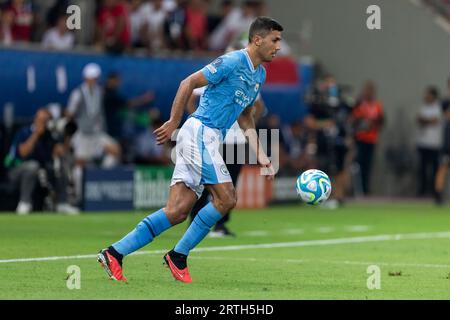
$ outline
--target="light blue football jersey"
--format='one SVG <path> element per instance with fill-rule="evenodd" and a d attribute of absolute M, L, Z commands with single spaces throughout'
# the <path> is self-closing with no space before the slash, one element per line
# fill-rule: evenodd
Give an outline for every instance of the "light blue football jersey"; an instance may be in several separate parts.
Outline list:
<path fill-rule="evenodd" d="M 266 77 L 266 71 L 261 64 L 255 69 L 246 50 L 245 49 L 228 53 L 218 58 L 201 70 L 208 82 L 208 86 L 200 99 L 198 108 L 191 116 L 198 119 L 205 125 L 213 129 L 218 129 L 222 133 L 222 137 L 225 137 L 227 131 L 238 118 L 242 111 L 247 107 L 252 106 L 261 89 Z"/>

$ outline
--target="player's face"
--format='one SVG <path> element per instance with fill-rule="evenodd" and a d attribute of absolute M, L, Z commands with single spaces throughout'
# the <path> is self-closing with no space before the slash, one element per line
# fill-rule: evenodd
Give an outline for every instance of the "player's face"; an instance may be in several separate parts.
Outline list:
<path fill-rule="evenodd" d="M 258 48 L 259 54 L 263 61 L 266 62 L 271 62 L 281 48 L 281 33 L 282 32 L 273 30 L 264 37 L 261 37 L 261 38 L 257 40 L 259 44 Z"/>

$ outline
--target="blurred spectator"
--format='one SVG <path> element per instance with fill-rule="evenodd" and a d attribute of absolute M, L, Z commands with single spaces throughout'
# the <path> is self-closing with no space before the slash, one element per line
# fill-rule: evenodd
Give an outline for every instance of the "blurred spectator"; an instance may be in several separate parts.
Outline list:
<path fill-rule="evenodd" d="M 443 101 L 442 102 L 442 111 L 445 113 L 450 107 L 450 77 L 447 81 L 447 95 Z"/>
<path fill-rule="evenodd" d="M 46 31 L 43 37 L 42 44 L 43 48 L 47 49 L 60 50 L 68 50 L 73 48 L 75 39 L 73 33 L 67 28 L 66 21 L 67 18 L 66 15 L 61 15 L 57 21 L 56 26 Z"/>
<path fill-rule="evenodd" d="M 231 43 L 243 33 L 247 33 L 250 25 L 256 17 L 259 4 L 259 2 L 254 0 L 249 0 L 244 2 L 241 8 L 236 7 L 226 12 L 229 12 L 223 19 L 222 21 L 209 37 L 209 49 L 215 51 L 222 51 Z"/>
<path fill-rule="evenodd" d="M 0 10 L 0 43 L 4 45 L 11 45 L 13 42 L 13 35 L 12 31 L 14 20 L 14 14 L 12 10 Z"/>
<path fill-rule="evenodd" d="M 357 151 L 357 163 L 359 164 L 362 184 L 362 190 L 364 194 L 369 194 L 370 188 L 370 178 L 371 174 L 373 157 L 376 145 L 378 141 L 379 132 L 384 122 L 384 118 L 383 107 L 381 101 L 377 100 L 376 93 L 376 86 L 372 81 L 368 81 L 364 85 L 360 96 L 356 103 L 352 113 L 352 120 L 354 129 Z"/>
<path fill-rule="evenodd" d="M 188 48 L 187 38 L 185 32 L 184 32 L 186 24 L 186 7 L 188 0 L 178 0 L 177 5 L 174 9 L 168 12 L 163 28 L 164 32 L 165 46 L 171 49 L 179 49 L 184 50 Z"/>
<path fill-rule="evenodd" d="M 12 35 L 14 42 L 27 42 L 31 41 L 32 29 L 34 18 L 31 1 L 25 0 L 12 0 L 10 4 L 6 9 L 7 11 L 11 11 L 14 17 L 12 29 Z"/>
<path fill-rule="evenodd" d="M 129 0 L 130 23 L 130 40 L 133 47 L 142 47 L 141 38 L 142 38 L 141 34 L 142 24 L 141 13 L 141 9 L 143 5 L 144 0 Z"/>
<path fill-rule="evenodd" d="M 135 164 L 152 165 L 168 165 L 172 163 L 171 158 L 171 148 L 169 143 L 158 145 L 156 141 L 156 137 L 153 132 L 158 128 L 164 123 L 159 117 L 159 109 L 154 108 L 149 111 L 149 117 L 152 121 L 146 130 L 140 134 L 136 136 L 134 143 L 135 153 Z"/>
<path fill-rule="evenodd" d="M 22 128 L 16 135 L 5 161 L 6 166 L 10 168 L 9 173 L 9 179 L 13 185 L 19 185 L 20 195 L 20 200 L 16 210 L 19 215 L 27 214 L 33 210 L 33 193 L 38 183 L 38 177 L 43 173 L 47 176 L 45 170 L 51 168 L 55 157 L 62 156 L 66 151 L 52 135 L 48 128 L 48 123 L 51 117 L 49 111 L 45 109 L 39 109 L 36 114 L 32 125 Z M 58 179 L 55 186 L 59 196 L 58 198 L 59 204 L 56 210 L 66 213 L 72 214 L 79 213 L 77 209 L 67 204 L 67 185 L 63 179 Z"/>
<path fill-rule="evenodd" d="M 348 104 L 343 98 L 335 80 L 332 76 L 328 76 L 318 82 L 312 92 L 307 98 L 310 104 L 309 114 L 305 118 L 306 127 L 313 132 L 317 146 L 317 164 L 318 168 L 329 173 L 333 180 L 333 195 L 334 201 L 328 201 L 328 205 L 333 208 L 343 203 L 348 187 L 349 163 L 348 153 L 351 147 L 352 141 L 349 130 L 351 110 Z"/>
<path fill-rule="evenodd" d="M 56 207 L 56 211 L 72 214 L 77 214 L 80 210 L 72 205 L 75 201 L 73 189 L 73 172 L 75 165 L 75 161 L 72 146 L 72 140 L 78 128 L 76 124 L 73 120 L 69 121 L 62 117 L 61 105 L 57 104 L 49 104 L 47 108 L 51 114 L 51 119 L 47 125 L 47 130 L 49 130 L 52 136 L 59 143 L 54 147 L 53 158 L 53 162 L 48 164 L 46 168 L 46 179 L 41 179 L 41 184 L 47 189 L 48 193 L 46 200 L 47 208 L 53 209 L 54 204 L 57 203 Z"/>
<path fill-rule="evenodd" d="M 278 156 L 279 160 L 280 173 L 286 172 L 286 168 L 290 165 L 290 159 L 288 154 L 288 150 L 289 146 L 287 144 L 284 131 L 280 130 L 281 126 L 281 122 L 279 117 L 275 114 L 268 114 L 257 123 L 257 127 L 258 131 L 261 129 L 267 129 L 268 133 L 267 138 L 268 138 L 267 145 L 267 155 L 270 157 L 275 156 L 271 154 L 271 150 L 275 150 L 279 152 Z M 270 130 L 279 130 L 279 141 L 272 141 L 270 133 L 269 135 Z"/>
<path fill-rule="evenodd" d="M 207 32 L 208 28 L 207 23 L 207 16 L 208 4 L 207 0 L 189 0 L 186 9 L 186 20 L 185 29 L 187 40 L 189 45 L 189 49 L 197 51 L 206 49 Z"/>
<path fill-rule="evenodd" d="M 445 123 L 443 139 L 443 145 L 441 149 L 439 161 L 439 165 L 435 180 L 435 199 L 437 204 L 443 204 L 444 200 L 443 195 L 445 189 L 446 179 L 448 173 L 450 162 L 450 108 L 445 108 Z M 450 99 L 450 80 L 448 86 L 448 96 Z"/>
<path fill-rule="evenodd" d="M 70 96 L 67 108 L 67 116 L 76 120 L 79 129 L 74 138 L 74 147 L 75 155 L 79 163 L 84 164 L 102 158 L 107 155 L 103 160 L 102 166 L 109 167 L 116 165 L 118 162 L 120 154 L 120 149 L 117 144 L 110 136 L 106 134 L 106 123 L 102 101 L 103 101 L 103 91 L 97 82 L 101 74 L 101 68 L 96 64 L 92 63 L 85 66 L 83 70 L 83 76 L 85 81 L 78 87 L 73 90 Z"/>
<path fill-rule="evenodd" d="M 79 129 L 72 140 L 77 166 L 74 174 L 75 178 L 77 196 L 79 200 L 81 196 L 82 167 L 88 164 L 96 163 L 100 163 L 103 168 L 110 168 L 118 164 L 120 159 L 121 151 L 117 142 L 106 133 L 106 123 L 103 106 L 103 91 L 97 81 L 101 74 L 101 68 L 96 64 L 92 63 L 85 66 L 83 70 L 83 74 L 84 82 L 78 87 L 73 90 L 69 98 L 66 114 L 70 119 L 75 119 Z"/>
<path fill-rule="evenodd" d="M 315 142 L 311 140 L 311 136 L 308 132 L 302 121 L 298 120 L 283 128 L 283 136 L 282 140 L 285 144 L 287 153 L 287 161 L 284 165 L 288 165 L 283 168 L 292 170 L 292 174 L 294 174 L 316 166 L 316 159 L 314 158 L 316 150 L 315 146 Z M 280 150 L 280 159 L 281 161 L 283 151 Z"/>
<path fill-rule="evenodd" d="M 164 4 L 164 0 L 151 0 L 151 1 L 144 3 L 141 7 L 139 11 L 140 17 L 140 33 L 143 44 L 151 50 L 153 51 L 161 49 L 164 45 L 164 37 L 163 30 L 164 22 L 166 18 L 168 11 Z"/>
<path fill-rule="evenodd" d="M 58 20 L 62 15 L 66 15 L 67 13 L 66 14 L 67 9 L 70 5 L 69 0 L 56 0 L 52 6 L 48 9 L 46 16 L 46 21 L 48 26 L 53 26 L 57 25 L 58 21 Z"/>
<path fill-rule="evenodd" d="M 443 195 L 445 189 L 446 179 L 450 163 L 450 78 L 448 78 L 447 83 L 447 94 L 446 98 L 442 101 L 442 110 L 445 116 L 444 132 L 443 137 L 443 143 L 439 158 L 439 166 L 436 175 L 434 188 L 435 194 L 435 200 L 438 205 L 443 204 L 444 200 Z"/>
<path fill-rule="evenodd" d="M 443 128 L 443 116 L 438 95 L 438 90 L 434 87 L 428 87 L 424 94 L 424 104 L 420 109 L 417 117 L 418 131 L 417 140 L 416 140 L 419 159 L 418 186 L 418 196 L 423 196 L 432 191 L 438 166 L 438 157 L 442 146 Z"/>
<path fill-rule="evenodd" d="M 97 19 L 97 45 L 104 49 L 107 53 L 118 54 L 122 53 L 129 47 L 131 40 L 131 30 L 128 8 L 125 2 L 120 0 L 104 0 L 103 5 L 100 9 Z"/>
<path fill-rule="evenodd" d="M 0 158 L 1 160 L 5 159 L 10 147 L 16 132 L 19 125 L 15 123 L 14 114 L 14 106 L 11 104 L 6 104 L 3 108 L 2 121 L 0 125 Z M 4 181 L 6 177 L 6 169 L 3 162 L 0 165 L 0 181 Z"/>
<path fill-rule="evenodd" d="M 103 104 L 105 110 L 107 130 L 108 134 L 118 141 L 119 141 L 122 147 L 124 156 L 128 157 L 129 153 L 128 150 L 136 132 L 134 128 L 135 109 L 148 104 L 154 100 L 154 92 L 149 91 L 137 97 L 131 99 L 127 99 L 120 94 L 119 89 L 121 85 L 121 78 L 119 74 L 115 72 L 113 72 L 108 75 L 105 85 Z M 124 159 L 128 161 L 133 159 Z"/>
<path fill-rule="evenodd" d="M 210 13 L 208 15 L 208 34 L 211 34 L 220 24 L 223 20 L 231 11 L 234 7 L 234 3 L 233 0 L 222 0 L 218 14 L 214 14 Z"/>

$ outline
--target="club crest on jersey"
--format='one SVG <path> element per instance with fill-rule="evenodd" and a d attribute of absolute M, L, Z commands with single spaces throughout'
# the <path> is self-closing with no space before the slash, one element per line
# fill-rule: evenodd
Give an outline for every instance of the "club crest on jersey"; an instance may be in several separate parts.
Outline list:
<path fill-rule="evenodd" d="M 258 82 L 255 86 L 254 90 L 256 91 L 254 92 L 257 92 L 259 88 L 260 84 Z"/>
<path fill-rule="evenodd" d="M 228 170 L 226 166 L 227 165 L 222 165 L 220 168 L 221 173 L 224 175 L 230 175 Z"/>

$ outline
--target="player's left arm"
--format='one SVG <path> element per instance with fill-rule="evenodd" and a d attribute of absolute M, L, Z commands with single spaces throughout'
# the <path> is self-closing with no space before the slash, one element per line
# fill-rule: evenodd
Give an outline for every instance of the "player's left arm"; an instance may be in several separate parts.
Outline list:
<path fill-rule="evenodd" d="M 262 173 L 267 176 L 269 180 L 273 179 L 275 173 L 270 160 L 266 154 L 258 137 L 256 131 L 254 115 L 255 115 L 255 108 L 251 107 L 247 107 L 241 114 L 238 119 L 238 123 L 240 127 L 244 132 L 246 137 L 247 137 L 250 148 L 254 151 L 257 156 L 258 163 L 266 170 Z"/>

